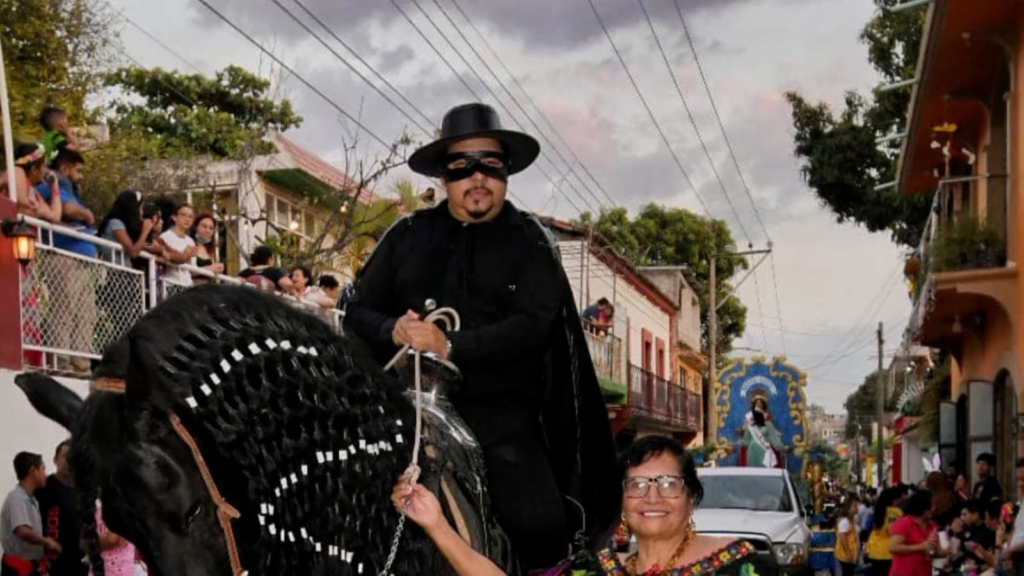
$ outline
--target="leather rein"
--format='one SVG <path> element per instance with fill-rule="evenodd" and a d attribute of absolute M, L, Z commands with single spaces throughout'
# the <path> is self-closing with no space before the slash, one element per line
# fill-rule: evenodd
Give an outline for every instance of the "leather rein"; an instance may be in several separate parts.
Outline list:
<path fill-rule="evenodd" d="M 242 568 L 236 540 L 232 527 L 231 521 L 240 517 L 238 510 L 225 500 L 218 488 L 196 442 L 175 413 L 170 411 L 169 416 L 170 424 L 177 435 L 190 449 L 193 459 L 199 470 L 207 490 L 217 509 L 217 516 L 223 532 L 226 546 L 230 561 L 233 576 L 243 576 L 248 573 Z M 104 378 L 99 378 L 90 385 L 90 394 L 94 392 L 109 392 L 123 394 L 127 391 L 124 379 Z"/>

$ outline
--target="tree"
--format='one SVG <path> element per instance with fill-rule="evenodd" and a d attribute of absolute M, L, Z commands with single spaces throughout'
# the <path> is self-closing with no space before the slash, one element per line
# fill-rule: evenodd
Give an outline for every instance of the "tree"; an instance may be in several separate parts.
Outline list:
<path fill-rule="evenodd" d="M 111 15 L 100 8 L 101 0 L 19 0 L 11 2 L 0 2 L 0 36 L 6 65 L 12 124 L 16 137 L 26 139 L 39 137 L 43 132 L 37 120 L 42 108 L 48 104 L 60 105 L 68 112 L 72 123 L 85 121 L 88 115 L 86 97 L 99 86 L 101 72 L 106 64 L 105 54 L 117 35 Z"/>
<path fill-rule="evenodd" d="M 847 411 L 846 429 L 844 434 L 847 439 L 852 441 L 856 439 L 859 430 L 860 437 L 869 443 L 872 441 L 871 434 L 876 415 L 876 403 L 879 372 L 875 371 L 864 378 L 864 382 L 844 400 L 844 406 Z M 896 395 L 892 395 L 885 399 L 884 410 L 890 412 L 896 410 L 895 401 Z M 882 377 L 888 379 L 888 373 L 884 369 L 881 373 Z"/>
<path fill-rule="evenodd" d="M 582 214 L 579 223 L 585 226 L 592 226 L 620 252 L 637 265 L 646 266 L 686 266 L 698 281 L 694 288 L 699 297 L 701 306 L 701 340 L 703 348 L 708 349 L 708 330 L 710 267 L 710 255 L 734 250 L 735 246 L 730 230 L 724 221 L 700 216 L 684 209 L 663 207 L 652 203 L 645 206 L 632 221 L 625 208 L 604 209 L 596 219 L 589 213 Z M 748 267 L 747 259 L 740 257 L 718 258 L 716 274 L 717 301 L 723 306 L 718 311 L 719 326 L 717 348 L 720 354 L 720 362 L 732 349 L 732 341 L 744 334 L 747 308 L 736 298 L 728 297 L 733 276 Z"/>
<path fill-rule="evenodd" d="M 853 221 L 873 232 L 888 230 L 894 242 L 907 246 L 917 246 L 932 200 L 924 196 L 904 196 L 893 188 L 876 190 L 877 186 L 894 180 L 899 141 L 893 140 L 881 145 L 876 144 L 877 139 L 904 129 L 910 94 L 909 88 L 881 92 L 876 90 L 870 100 L 852 91 L 847 93 L 843 110 L 837 114 L 826 104 L 809 102 L 797 92 L 788 92 L 786 97 L 791 106 L 795 132 L 795 154 L 803 160 L 802 175 L 824 205 L 831 209 L 839 222 Z M 880 10 L 862 31 L 860 38 L 868 47 L 868 60 L 881 76 L 883 85 L 913 77 L 923 29 L 924 10 L 918 9 L 893 12 L 887 9 L 901 0 L 874 0 Z"/>
<path fill-rule="evenodd" d="M 204 157 L 182 156 L 157 160 L 161 155 L 160 144 L 134 130 L 126 130 L 114 134 L 109 141 L 100 143 L 85 154 L 86 162 L 82 184 L 82 199 L 96 215 L 105 213 L 121 191 L 128 189 L 138 190 L 148 197 L 178 195 L 183 191 L 197 188 L 207 181 Z"/>
<path fill-rule="evenodd" d="M 237 66 L 228 66 L 210 78 L 203 75 L 134 67 L 123 67 L 104 75 L 105 86 L 119 88 L 125 96 L 112 104 L 113 115 L 109 119 L 113 132 L 128 132 L 152 141 L 154 150 L 162 157 L 177 157 L 185 155 L 210 155 L 218 158 L 233 157 L 249 154 L 267 154 L 276 151 L 266 137 L 273 131 L 281 132 L 301 124 L 302 118 L 294 112 L 289 100 L 275 101 L 270 92 L 271 82 Z"/>
<path fill-rule="evenodd" d="M 101 77 L 105 86 L 119 89 L 120 96 L 104 111 L 111 130 L 110 140 L 88 152 L 83 200 L 97 213 L 103 213 L 121 190 L 132 188 L 149 195 L 179 194 L 184 190 L 195 190 L 207 182 L 205 166 L 212 159 L 232 158 L 246 164 L 257 155 L 276 152 L 268 137 L 272 132 L 298 126 L 302 120 L 293 110 L 288 99 L 277 102 L 272 93 L 270 81 L 236 66 L 230 66 L 210 76 L 128 66 L 107 72 Z"/>
<path fill-rule="evenodd" d="M 351 230 L 341 255 L 342 269 L 353 277 L 368 257 L 382 236 L 402 215 L 418 209 L 425 203 L 416 192 L 413 182 L 405 177 L 394 182 L 393 189 L 397 198 L 377 198 L 369 202 L 355 204 L 353 217 L 349 224 Z M 305 262 L 329 257 L 330 251 L 305 255 L 297 252 L 292 256 L 294 260 Z"/>

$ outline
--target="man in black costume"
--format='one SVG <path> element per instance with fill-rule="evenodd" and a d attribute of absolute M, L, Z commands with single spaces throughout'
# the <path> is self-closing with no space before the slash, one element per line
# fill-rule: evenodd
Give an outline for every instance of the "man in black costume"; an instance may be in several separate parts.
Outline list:
<path fill-rule="evenodd" d="M 483 446 L 491 499 L 524 569 L 546 568 L 564 559 L 577 533 L 586 536 L 592 546 L 617 519 L 621 498 L 610 427 L 570 288 L 550 237 L 537 221 L 505 200 L 508 176 L 526 169 L 539 155 L 539 144 L 529 135 L 501 129 L 496 112 L 484 104 L 468 104 L 451 109 L 443 120 L 441 138 L 413 153 L 408 163 L 415 172 L 444 180 L 448 200 L 400 220 L 388 231 L 360 272 L 346 310 L 346 326 L 370 342 L 382 362 L 403 345 L 444 357 L 460 368 L 464 382 L 451 400 Z M 445 334 L 436 325 L 419 320 L 427 299 L 460 312 L 463 330 Z"/>

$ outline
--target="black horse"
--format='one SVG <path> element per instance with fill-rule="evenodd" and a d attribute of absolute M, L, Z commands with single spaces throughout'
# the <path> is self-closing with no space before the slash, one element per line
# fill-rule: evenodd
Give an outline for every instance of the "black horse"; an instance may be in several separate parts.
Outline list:
<path fill-rule="evenodd" d="M 82 499 L 90 561 L 102 571 L 93 519 L 96 500 L 101 500 L 105 524 L 139 547 L 154 576 L 219 576 L 244 570 L 252 575 L 377 574 L 384 570 L 400 517 L 388 499 L 394 482 L 410 462 L 415 414 L 407 388 L 372 364 L 360 344 L 334 334 L 323 321 L 249 288 L 202 286 L 176 296 L 146 315 L 124 338 L 108 350 L 96 372 L 95 390 L 85 402 L 53 380 L 39 374 L 21 374 L 16 380 L 38 411 L 73 432 L 69 461 Z M 511 573 L 516 571 L 507 539 L 491 517 L 479 450 L 454 416 L 433 405 L 426 415 L 428 434 L 422 459 L 424 482 L 443 498 L 449 518 L 475 547 Z M 421 530 L 408 523 L 392 571 L 396 574 L 443 574 L 451 571 Z"/>

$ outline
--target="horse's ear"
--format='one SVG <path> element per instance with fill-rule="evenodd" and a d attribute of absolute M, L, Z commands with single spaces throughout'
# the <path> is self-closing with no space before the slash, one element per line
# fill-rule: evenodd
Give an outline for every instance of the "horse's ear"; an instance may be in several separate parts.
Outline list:
<path fill-rule="evenodd" d="M 153 339 L 155 335 L 152 330 L 143 323 L 138 323 L 128 336 L 128 358 L 125 376 L 126 384 L 126 403 L 131 408 L 140 408 L 152 404 L 158 387 L 155 380 L 161 377 L 158 370 L 159 360 L 154 349 Z M 129 414 L 138 412 L 130 409 Z"/>
<path fill-rule="evenodd" d="M 23 373 L 15 376 L 15 383 L 26 395 L 30 403 L 40 414 L 57 423 L 71 432 L 82 411 L 83 401 L 77 394 L 50 377 L 36 373 Z"/>

